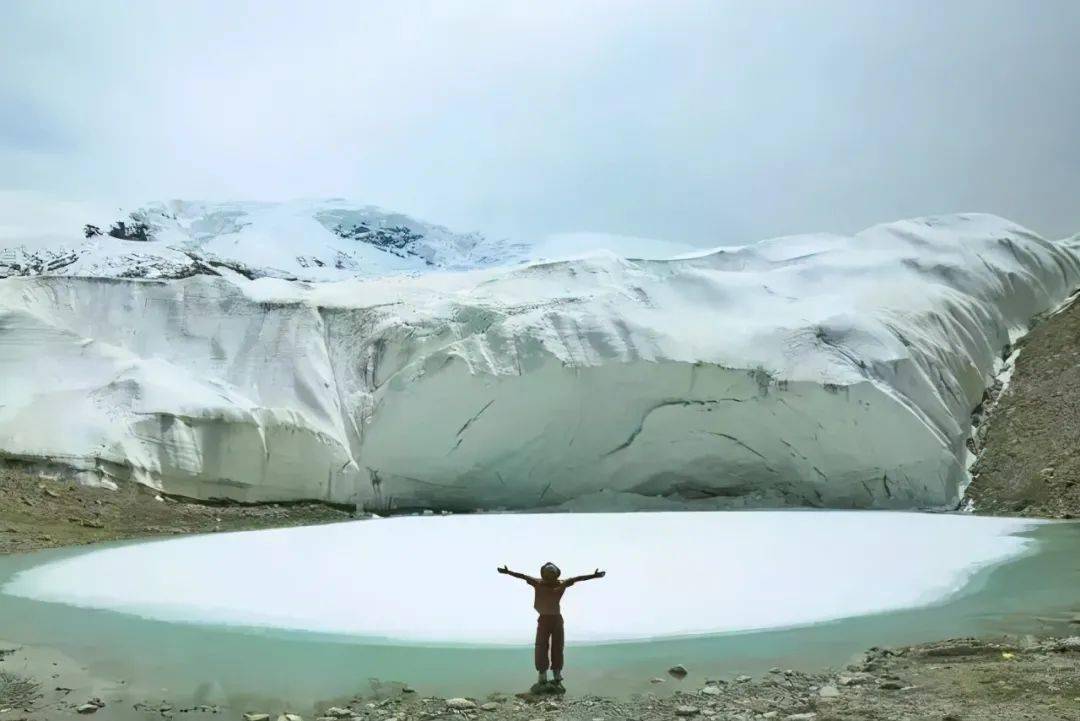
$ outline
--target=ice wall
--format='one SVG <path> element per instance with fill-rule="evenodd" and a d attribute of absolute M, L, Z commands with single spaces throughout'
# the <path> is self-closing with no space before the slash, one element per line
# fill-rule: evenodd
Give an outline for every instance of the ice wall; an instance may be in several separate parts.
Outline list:
<path fill-rule="evenodd" d="M 508 268 L 309 285 L 266 278 L 202 277 L 163 281 L 54 277 L 7 278 L 0 288 L 0 452 L 22 460 L 51 460 L 96 476 L 127 478 L 182 495 L 256 500 L 318 498 L 382 509 L 570 506 L 590 509 L 807 505 L 837 507 L 946 507 L 958 502 L 971 417 L 1009 340 L 1080 285 L 1080 258 L 1069 244 L 1050 242 L 993 215 L 960 215 L 880 225 L 853 236 L 795 236 L 668 260 L 635 260 L 606 255 Z"/>

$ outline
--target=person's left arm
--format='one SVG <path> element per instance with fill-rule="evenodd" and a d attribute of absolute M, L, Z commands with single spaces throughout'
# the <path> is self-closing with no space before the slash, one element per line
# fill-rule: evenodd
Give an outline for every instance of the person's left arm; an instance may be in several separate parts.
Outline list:
<path fill-rule="evenodd" d="M 583 581 L 602 578 L 606 576 L 606 571 L 601 571 L 600 569 L 596 569 L 594 573 L 590 574 L 572 577 L 565 580 L 564 585 L 569 586 L 573 585 L 578 582 Z"/>

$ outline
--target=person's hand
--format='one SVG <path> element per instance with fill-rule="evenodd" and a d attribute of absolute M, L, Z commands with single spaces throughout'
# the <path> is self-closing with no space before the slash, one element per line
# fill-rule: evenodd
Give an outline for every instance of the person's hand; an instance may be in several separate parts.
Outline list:
<path fill-rule="evenodd" d="M 508 574 L 509 570 L 507 565 L 498 568 L 497 571 L 501 574 Z"/>
<path fill-rule="evenodd" d="M 606 571 L 601 571 L 601 570 L 597 568 L 594 573 L 594 575 L 598 578 L 602 578 L 606 576 Z"/>

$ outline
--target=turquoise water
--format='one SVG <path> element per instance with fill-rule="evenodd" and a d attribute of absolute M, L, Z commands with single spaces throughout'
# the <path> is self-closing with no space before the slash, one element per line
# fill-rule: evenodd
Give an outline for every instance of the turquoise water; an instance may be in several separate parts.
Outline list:
<path fill-rule="evenodd" d="M 174 699 L 199 699 L 210 688 L 234 701 L 245 698 L 286 699 L 299 706 L 371 690 L 371 679 L 405 682 L 423 694 L 480 696 L 493 691 L 511 692 L 526 688 L 533 679 L 530 648 L 383 644 L 313 634 L 174 624 L 116 613 L 27 600 L 0 593 L 0 637 L 11 642 L 54 647 L 105 678 L 125 679 L 130 688 L 144 688 Z M 962 593 L 933 606 L 841 620 L 805 627 L 688 638 L 569 647 L 566 674 L 571 692 L 622 695 L 644 690 L 665 691 L 679 686 L 664 671 L 677 662 L 692 670 L 685 684 L 700 685 L 705 678 L 760 673 L 773 666 L 813 669 L 845 664 L 868 647 L 914 643 L 955 636 L 1069 632 L 1069 621 L 1080 605 L 1080 524 L 1055 522 L 1025 533 L 1036 541 L 1030 553 L 979 573 Z M 20 570 L 87 550 L 66 550 L 0 557 L 0 585 Z M 72 583 L 109 583 L 107 578 L 71 578 Z M 650 677 L 668 678 L 662 687 L 649 685 Z"/>

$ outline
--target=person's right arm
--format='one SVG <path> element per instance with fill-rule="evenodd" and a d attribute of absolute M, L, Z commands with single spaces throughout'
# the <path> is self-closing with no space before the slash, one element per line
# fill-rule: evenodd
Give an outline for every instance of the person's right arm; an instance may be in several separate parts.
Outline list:
<path fill-rule="evenodd" d="M 525 581 L 531 585 L 535 585 L 539 580 L 524 574 L 512 571 L 505 565 L 497 569 L 499 573 L 511 576 Z"/>

